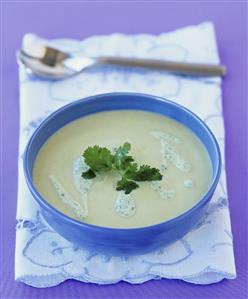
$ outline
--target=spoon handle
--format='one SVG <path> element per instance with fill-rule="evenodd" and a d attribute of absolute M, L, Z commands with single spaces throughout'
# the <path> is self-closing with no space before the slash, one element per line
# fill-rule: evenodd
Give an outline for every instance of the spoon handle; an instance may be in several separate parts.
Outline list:
<path fill-rule="evenodd" d="M 117 57 L 112 57 L 104 56 L 97 59 L 99 63 L 125 66 L 134 67 L 139 67 L 153 69 L 157 69 L 164 70 L 175 73 L 198 76 L 224 76 L 226 73 L 226 67 L 222 65 L 207 64 L 195 63 L 191 63 L 171 61 L 164 60 L 150 59 L 135 58 Z"/>

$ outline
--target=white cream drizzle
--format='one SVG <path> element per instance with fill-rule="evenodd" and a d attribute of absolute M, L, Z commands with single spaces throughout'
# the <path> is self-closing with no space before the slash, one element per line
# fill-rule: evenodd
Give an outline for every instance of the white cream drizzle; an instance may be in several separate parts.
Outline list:
<path fill-rule="evenodd" d="M 154 190 L 158 192 L 161 198 L 166 200 L 170 200 L 174 198 L 175 194 L 176 193 L 174 189 L 167 189 L 163 186 L 163 182 L 159 181 L 153 181 L 152 183 L 151 181 L 151 186 Z"/>
<path fill-rule="evenodd" d="M 84 161 L 83 157 L 79 157 L 74 161 L 73 166 L 73 174 L 74 184 L 77 190 L 83 195 L 88 193 L 92 184 L 93 184 L 93 181 L 88 179 L 84 179 L 82 176 L 82 173 L 88 170 L 89 168 Z"/>
<path fill-rule="evenodd" d="M 63 186 L 59 181 L 54 174 L 50 174 L 49 177 L 49 178 L 62 202 L 70 207 L 73 213 L 78 217 L 82 219 L 88 216 L 88 211 L 83 207 L 76 201 L 74 199 L 71 195 Z"/>
<path fill-rule="evenodd" d="M 188 180 L 184 180 L 184 186 L 187 188 L 192 188 L 194 186 L 194 182 L 190 179 L 186 179 Z"/>
<path fill-rule="evenodd" d="M 160 141 L 161 148 L 161 152 L 163 159 L 162 165 L 163 164 L 166 168 L 168 165 L 168 161 L 172 164 L 178 169 L 183 172 L 189 172 L 191 169 L 191 164 L 187 161 L 181 156 L 178 153 L 174 148 L 174 147 L 169 144 L 169 142 L 172 142 L 178 144 L 182 143 L 181 139 L 173 135 L 166 133 L 158 131 L 151 131 L 150 134 L 154 137 Z"/>
<path fill-rule="evenodd" d="M 152 136 L 153 136 L 161 141 L 170 142 L 172 142 L 176 144 L 181 144 L 182 142 L 183 141 L 179 138 L 171 134 L 165 133 L 167 132 L 157 131 L 151 131 Z"/>
<path fill-rule="evenodd" d="M 116 212 L 119 216 L 127 218 L 133 216 L 136 212 L 136 207 L 135 202 L 131 196 L 130 194 L 126 194 L 123 192 L 118 192 L 118 193 L 114 206 Z"/>
<path fill-rule="evenodd" d="M 82 177 L 82 173 L 88 170 L 89 168 L 84 161 L 84 158 L 82 157 L 77 157 L 73 164 L 73 178 L 74 184 L 77 190 L 80 194 L 81 195 L 82 203 L 86 212 L 88 217 L 88 194 L 92 184 L 93 184 L 93 181 L 91 180 L 85 179 Z"/>

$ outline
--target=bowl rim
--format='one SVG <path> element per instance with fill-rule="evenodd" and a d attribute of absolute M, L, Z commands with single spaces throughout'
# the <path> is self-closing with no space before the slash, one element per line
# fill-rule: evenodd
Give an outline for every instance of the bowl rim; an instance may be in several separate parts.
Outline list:
<path fill-rule="evenodd" d="M 63 220 L 74 225 L 93 230 L 105 230 L 111 232 L 140 232 L 146 230 L 150 230 L 172 225 L 203 206 L 212 198 L 211 194 L 213 193 L 219 181 L 221 170 L 221 156 L 219 146 L 216 138 L 212 132 L 202 119 L 201 119 L 193 112 L 184 106 L 162 97 L 154 95 L 142 93 L 128 92 L 113 92 L 109 93 L 104 93 L 90 96 L 76 100 L 59 108 L 46 117 L 35 130 L 29 140 L 24 151 L 23 162 L 23 168 L 26 181 L 28 187 L 36 202 L 44 209 L 48 212 L 54 214 Z M 211 182 L 207 190 L 193 206 L 177 216 L 164 221 L 152 225 L 137 227 L 119 228 L 95 225 L 96 224 L 90 224 L 73 218 L 63 213 L 57 209 L 47 201 L 43 197 L 38 191 L 34 185 L 32 179 L 32 175 L 29 171 L 28 155 L 34 139 L 44 125 L 57 115 L 69 109 L 73 106 L 82 103 L 88 103 L 103 97 L 107 97 L 110 96 L 135 96 L 152 99 L 153 100 L 171 105 L 180 109 L 185 113 L 188 114 L 198 122 L 207 133 L 215 148 L 217 165 L 215 174 L 211 180 Z M 121 109 L 114 109 L 112 110 L 107 110 L 96 112 L 95 113 L 110 111 L 119 110 Z M 138 111 L 143 109 L 134 109 Z M 186 127 L 191 130 L 190 128 L 183 124 Z M 148 112 L 150 110 L 143 110 Z M 126 110 L 132 110 L 131 108 Z M 159 113 L 150 111 L 153 113 Z M 94 113 L 90 113 L 89 115 Z"/>

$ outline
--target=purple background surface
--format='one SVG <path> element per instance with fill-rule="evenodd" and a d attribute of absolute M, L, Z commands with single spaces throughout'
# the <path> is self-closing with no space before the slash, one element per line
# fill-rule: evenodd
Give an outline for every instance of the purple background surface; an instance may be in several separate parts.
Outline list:
<path fill-rule="evenodd" d="M 247 221 L 247 167 L 247 68 L 247 2 L 230 1 L 226 2 L 222 1 L 192 2 L 187 1 L 163 2 L 79 2 L 34 2 L 8 1 L 2 3 L 2 47 L 3 83 L 1 107 L 1 151 L 2 155 L 1 164 L 1 219 L 1 267 L 0 296 L 4 299 L 25 299 L 44 298 L 48 299 L 85 298 L 116 298 L 120 299 L 147 298 L 206 298 L 211 299 L 226 298 L 248 298 Z M 72 281 L 67 281 L 59 286 L 47 289 L 36 289 L 14 281 L 14 262 L 15 220 L 17 189 L 17 163 L 19 114 L 18 84 L 17 65 L 15 59 L 15 51 L 21 44 L 22 36 L 27 32 L 33 32 L 47 38 L 70 37 L 80 39 L 97 34 L 109 34 L 113 32 L 121 32 L 130 34 L 143 32 L 156 34 L 192 24 L 196 24 L 206 20 L 213 21 L 216 27 L 217 38 L 222 62 L 228 69 L 228 76 L 224 79 L 223 88 L 223 102 L 226 132 L 226 146 L 227 174 L 231 216 L 234 239 L 236 262 L 238 278 L 233 281 L 224 281 L 215 285 L 203 286 L 195 286 L 181 281 L 171 280 L 150 281 L 141 285 L 130 285 L 126 283 L 120 283 L 108 286 L 100 286 Z"/>

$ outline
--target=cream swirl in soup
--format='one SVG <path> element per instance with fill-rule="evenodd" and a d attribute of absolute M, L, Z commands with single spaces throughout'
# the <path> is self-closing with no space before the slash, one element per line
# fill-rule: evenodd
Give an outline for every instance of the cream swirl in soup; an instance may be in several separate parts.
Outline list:
<path fill-rule="evenodd" d="M 76 120 L 63 127 L 48 139 L 39 152 L 33 169 L 33 181 L 40 194 L 54 207 L 70 217 L 95 225 L 120 228 L 137 227 L 147 226 L 159 223 L 180 215 L 197 203 L 209 187 L 212 173 L 211 165 L 208 154 L 200 140 L 187 128 L 178 122 L 158 114 L 136 110 L 118 110 L 114 111 L 96 113 Z M 112 152 L 126 141 L 132 145 L 130 153 L 139 164 L 148 164 L 159 169 L 163 177 L 161 181 L 139 182 L 139 187 L 128 194 L 116 190 L 115 186 L 118 179 L 117 175 L 111 172 L 107 175 L 98 175 L 92 180 L 84 179 L 81 174 L 89 168 L 82 156 L 83 151 L 90 146 L 98 145 L 108 147 Z"/>

